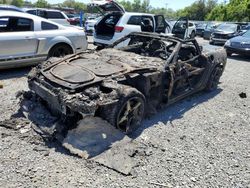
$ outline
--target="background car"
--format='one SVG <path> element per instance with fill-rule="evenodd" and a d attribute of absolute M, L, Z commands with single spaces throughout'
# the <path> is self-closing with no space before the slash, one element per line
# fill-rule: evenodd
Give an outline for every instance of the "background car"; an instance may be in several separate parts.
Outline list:
<path fill-rule="evenodd" d="M 95 24 L 94 40 L 94 44 L 98 46 L 103 47 L 111 44 L 119 39 L 124 36 L 132 32 L 142 32 L 142 31 L 146 32 L 167 33 L 171 33 L 171 27 L 166 23 L 165 18 L 161 15 L 157 15 L 144 13 L 140 13 L 126 12 L 123 7 L 114 1 L 93 1 L 93 3 L 89 4 L 89 7 L 97 7 L 104 16 Z"/>
<path fill-rule="evenodd" d="M 76 25 L 79 26 L 80 24 L 80 15 L 76 14 L 66 14 L 68 18 L 68 22 L 72 25 Z"/>
<path fill-rule="evenodd" d="M 86 36 L 83 30 L 78 29 L 70 27 L 66 27 L 43 18 L 38 17 L 30 14 L 11 11 L 0 11 L 0 20 L 4 20 L 6 22 L 0 26 L 0 69 L 7 68 L 12 68 L 16 67 L 25 66 L 38 63 L 45 60 L 50 57 L 62 57 L 66 55 L 82 51 L 87 49 L 87 45 Z"/>
<path fill-rule="evenodd" d="M 211 22 L 207 24 L 205 30 L 204 28 L 203 38 L 207 40 L 209 40 L 211 36 L 211 35 L 214 31 L 220 24 L 218 23 Z"/>
<path fill-rule="evenodd" d="M 234 37 L 239 35 L 241 31 L 241 26 L 239 24 L 229 23 L 224 23 L 220 25 L 214 30 L 214 31 L 211 35 L 210 42 L 208 43 L 213 44 L 220 44 L 224 45 L 227 40 Z"/>
<path fill-rule="evenodd" d="M 33 8 L 35 9 L 24 9 L 25 11 L 26 12 L 30 14 L 36 15 L 40 17 L 42 17 L 57 23 L 59 24 L 66 25 L 70 25 L 69 19 L 65 13 L 61 11 L 57 10 L 49 9 Z"/>
<path fill-rule="evenodd" d="M 0 4 L 0 10 L 7 10 L 12 11 L 23 12 L 23 10 L 15 6 L 11 5 Z"/>
<path fill-rule="evenodd" d="M 204 23 L 202 24 L 198 24 L 196 28 L 196 35 L 203 37 L 205 28 L 206 28 L 207 24 L 208 23 Z"/>
<path fill-rule="evenodd" d="M 85 32 L 88 34 L 93 34 L 94 32 L 94 28 L 95 24 L 103 17 L 98 17 L 90 16 L 86 19 L 85 23 L 84 28 L 85 26 Z"/>
<path fill-rule="evenodd" d="M 225 44 L 224 49 L 225 47 L 228 56 L 230 56 L 234 53 L 244 55 L 250 56 L 250 30 L 248 30 L 248 31 L 242 34 L 241 35 L 228 40 Z"/>

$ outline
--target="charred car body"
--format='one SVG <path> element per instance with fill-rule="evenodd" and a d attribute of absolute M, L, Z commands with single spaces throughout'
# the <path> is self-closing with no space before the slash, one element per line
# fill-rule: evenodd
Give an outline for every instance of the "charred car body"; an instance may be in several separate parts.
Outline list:
<path fill-rule="evenodd" d="M 30 89 L 43 99 L 47 104 L 53 113 L 64 118 L 69 118 L 80 119 L 87 115 L 96 116 L 100 117 L 106 120 L 111 124 L 126 133 L 130 133 L 134 130 L 138 128 L 144 116 L 156 112 L 157 108 L 164 104 L 171 104 L 185 97 L 203 89 L 212 90 L 216 89 L 220 78 L 226 65 L 226 53 L 224 49 L 213 52 L 202 53 L 195 39 L 185 40 L 157 34 L 141 33 L 131 33 L 116 42 L 109 48 L 94 52 L 84 52 L 61 59 L 49 60 L 35 68 L 29 73 L 29 85 Z M 115 48 L 124 42 L 128 42 L 128 46 L 118 49 Z"/>

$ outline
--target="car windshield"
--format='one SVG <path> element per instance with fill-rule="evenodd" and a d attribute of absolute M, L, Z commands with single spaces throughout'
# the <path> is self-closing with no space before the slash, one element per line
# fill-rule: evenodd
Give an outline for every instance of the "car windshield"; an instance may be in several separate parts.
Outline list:
<path fill-rule="evenodd" d="M 222 24 L 218 26 L 217 29 L 219 30 L 233 32 L 237 30 L 237 25 L 235 24 Z"/>
<path fill-rule="evenodd" d="M 114 43 L 113 47 L 123 51 L 132 52 L 143 56 L 152 57 L 156 57 L 161 59 L 166 60 L 172 55 L 174 50 L 177 46 L 177 41 L 173 40 L 169 38 L 162 38 L 164 39 L 152 37 L 151 36 L 135 35 L 134 34 L 123 38 Z"/>
<path fill-rule="evenodd" d="M 242 35 L 243 36 L 249 38 L 250 38 L 250 30 L 249 30 Z"/>
<path fill-rule="evenodd" d="M 210 23 L 206 25 L 206 29 L 209 29 L 216 28 L 216 24 L 212 23 Z"/>

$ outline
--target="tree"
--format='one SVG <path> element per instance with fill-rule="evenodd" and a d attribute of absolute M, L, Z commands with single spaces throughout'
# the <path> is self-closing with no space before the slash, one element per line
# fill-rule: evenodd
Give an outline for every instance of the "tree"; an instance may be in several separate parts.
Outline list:
<path fill-rule="evenodd" d="M 49 8 L 50 7 L 49 3 L 45 0 L 38 0 L 35 4 L 36 7 L 41 8 Z"/>
<path fill-rule="evenodd" d="M 87 9 L 87 7 L 84 3 L 78 2 L 77 2 L 74 0 L 65 0 L 62 4 L 63 7 L 74 8 L 76 11 L 85 10 Z"/>
<path fill-rule="evenodd" d="M 11 5 L 13 5 L 19 7 L 23 6 L 24 2 L 23 0 L 12 0 Z"/>
<path fill-rule="evenodd" d="M 211 12 L 207 14 L 206 19 L 209 20 L 227 21 L 231 21 L 246 22 L 250 21 L 250 1 L 248 0 L 230 0 L 229 3 L 225 4 L 220 4 L 213 8 Z"/>

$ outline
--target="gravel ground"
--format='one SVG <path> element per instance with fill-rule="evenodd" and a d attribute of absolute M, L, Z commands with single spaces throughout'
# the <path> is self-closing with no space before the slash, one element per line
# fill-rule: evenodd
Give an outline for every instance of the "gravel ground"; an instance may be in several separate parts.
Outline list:
<path fill-rule="evenodd" d="M 134 140 L 139 146 L 133 157 L 137 163 L 130 176 L 125 176 L 111 169 L 107 168 L 92 161 L 85 160 L 69 153 L 56 140 L 43 139 L 31 129 L 13 129 L 16 125 L 30 127 L 30 122 L 22 118 L 7 120 L 19 109 L 18 102 L 15 96 L 18 91 L 27 89 L 25 74 L 29 73 L 29 69 L 21 69 L 0 72 L 0 80 L 3 84 L 0 94 L 2 101 L 0 111 L 0 121 L 8 120 L 0 124 L 0 187 L 238 187 L 250 187 L 250 90 L 249 84 L 250 80 L 250 59 L 242 58 L 237 56 L 229 59 L 218 90 L 211 93 L 199 93 L 163 110 L 149 120 L 145 120 L 142 127 L 134 134 Z M 243 92 L 247 94 L 247 98 L 242 98 L 238 95 Z M 206 42 L 200 40 L 202 44 Z"/>

